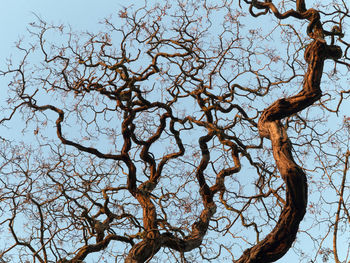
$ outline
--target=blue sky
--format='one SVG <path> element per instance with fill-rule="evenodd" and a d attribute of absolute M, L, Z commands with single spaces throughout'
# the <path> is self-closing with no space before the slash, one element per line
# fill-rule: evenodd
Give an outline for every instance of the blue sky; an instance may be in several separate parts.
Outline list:
<path fill-rule="evenodd" d="M 121 0 L 101 0 L 97 1 L 89 0 L 64 0 L 60 1 L 46 0 L 0 0 L 2 4 L 0 11 L 0 33 L 1 37 L 0 46 L 0 69 L 6 69 L 6 59 L 10 57 L 16 61 L 16 58 L 22 58 L 23 53 L 19 54 L 15 46 L 18 40 L 29 35 L 27 31 L 29 23 L 37 21 L 36 15 L 41 18 L 46 22 L 57 25 L 59 24 L 70 25 L 73 31 L 87 31 L 98 32 L 104 27 L 99 22 L 105 18 L 114 14 L 124 6 L 125 1 Z M 5 102 L 4 99 L 9 79 L 5 79 L 0 77 L 0 104 Z M 13 131 L 6 130 L 1 132 L 9 132 L 14 134 Z"/>
<path fill-rule="evenodd" d="M 35 20 L 34 12 L 48 22 L 52 22 L 63 23 L 72 25 L 73 30 L 94 30 L 99 28 L 98 22 L 100 21 L 122 7 L 122 3 L 126 1 L 102 0 L 97 1 L 91 0 L 63 0 L 59 1 L 47 0 L 17 0 L 13 1 L 9 0 L 2 0 L 2 6 L 0 10 L 0 34 L 2 37 L 0 44 L 0 62 L 2 66 L 5 58 L 15 51 L 14 46 L 14 42 L 21 36 L 25 35 L 28 23 Z"/>
<path fill-rule="evenodd" d="M 63 0 L 59 1 L 47 0 L 1 0 L 2 4 L 0 11 L 0 34 L 3 38 L 0 42 L 0 68 L 3 68 L 5 60 L 11 54 L 15 56 L 16 51 L 14 42 L 18 40 L 22 36 L 26 35 L 27 25 L 35 19 L 34 13 L 41 17 L 44 21 L 51 22 L 68 24 L 72 26 L 73 31 L 82 31 L 86 30 L 93 31 L 98 31 L 101 26 L 97 23 L 104 18 L 116 13 L 123 5 L 125 1 L 121 0 Z M 7 83 L 0 79 L 0 97 L 6 90 Z M 293 262 L 293 252 L 290 251 L 287 257 L 277 262 Z"/>

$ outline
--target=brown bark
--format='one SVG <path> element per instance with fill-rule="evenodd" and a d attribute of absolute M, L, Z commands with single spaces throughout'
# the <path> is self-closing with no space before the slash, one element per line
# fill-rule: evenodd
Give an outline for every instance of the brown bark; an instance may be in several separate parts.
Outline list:
<path fill-rule="evenodd" d="M 170 248 L 182 252 L 187 252 L 199 247 L 202 243 L 202 241 L 207 232 L 209 226 L 210 220 L 216 211 L 216 206 L 214 203 L 206 204 L 206 208 L 202 212 L 198 221 L 193 224 L 191 233 L 186 237 L 182 239 L 176 237 L 171 235 L 165 235 L 167 234 L 162 235 L 162 246 Z"/>
<path fill-rule="evenodd" d="M 259 9 L 270 9 L 277 18 L 283 19 L 291 16 L 301 19 L 309 19 L 308 34 L 315 39 L 305 50 L 305 60 L 308 64 L 308 69 L 305 75 L 302 90 L 295 96 L 280 99 L 275 102 L 262 113 L 258 125 L 260 136 L 271 140 L 274 159 L 281 175 L 286 185 L 286 204 L 275 227 L 270 234 L 252 248 L 246 250 L 237 263 L 274 262 L 283 256 L 290 248 L 295 240 L 299 225 L 306 211 L 307 201 L 307 183 L 306 176 L 302 168 L 295 163 L 292 154 L 292 145 L 289 139 L 285 128 L 282 124 L 281 120 L 308 107 L 320 98 L 322 94 L 320 85 L 325 59 L 337 59 L 341 57 L 342 53 L 339 47 L 333 45 L 329 46 L 325 41 L 322 26 L 319 19 L 319 13 L 313 9 L 306 10 L 304 1 L 298 1 L 297 11 L 291 10 L 283 14 L 279 13 L 276 7 L 270 2 L 263 3 L 255 1 L 253 5 Z M 207 165 L 210 157 L 206 142 L 213 137 L 213 133 L 200 138 L 200 143 L 202 154 L 202 159 L 196 173 L 197 179 L 200 186 L 203 203 L 205 207 L 198 222 L 193 224 L 192 233 L 184 239 L 178 238 L 169 233 L 160 235 L 157 229 L 156 216 L 153 205 L 149 198 L 145 196 L 137 198 L 143 207 L 144 213 L 145 238 L 139 243 L 133 246 L 126 260 L 127 263 L 139 263 L 151 258 L 162 246 L 183 252 L 189 251 L 200 246 L 205 235 L 211 218 L 215 212 L 215 206 L 213 202 L 213 191 L 206 183 L 203 172 Z M 211 118 L 207 115 L 209 122 Z"/>
<path fill-rule="evenodd" d="M 126 257 L 125 263 L 142 263 L 152 258 L 159 250 L 161 246 L 170 248 L 180 252 L 187 252 L 199 247 L 202 243 L 202 241 L 207 232 L 210 220 L 216 211 L 216 207 L 214 203 L 211 203 L 203 210 L 198 221 L 193 224 L 191 233 L 186 237 L 182 239 L 174 236 L 169 233 L 159 235 L 157 231 L 152 231 L 144 240 L 133 246 L 129 253 L 127 259 Z"/>
<path fill-rule="evenodd" d="M 125 261 L 125 263 L 142 263 L 149 259 L 150 259 L 158 252 L 160 248 L 160 244 L 159 240 L 155 239 L 149 239 L 149 238 L 140 242 L 133 246 L 128 255 Z"/>
<path fill-rule="evenodd" d="M 134 245 L 130 251 L 126 259 L 125 263 L 141 263 L 152 258 L 154 254 L 158 252 L 161 247 L 167 247 L 180 252 L 187 252 L 199 247 L 202 243 L 202 241 L 207 232 L 209 226 L 210 220 L 216 211 L 216 206 L 213 200 L 213 192 L 207 184 L 203 172 L 209 163 L 210 155 L 207 145 L 207 143 L 213 136 L 212 132 L 207 135 L 200 138 L 199 142 L 202 154 L 202 158 L 200 164 L 197 169 L 196 174 L 197 180 L 200 186 L 200 193 L 202 197 L 204 208 L 199 218 L 192 226 L 192 231 L 186 237 L 182 238 L 176 237 L 171 232 L 164 233 L 160 235 L 157 224 L 157 216 L 154 204 L 152 202 L 148 193 L 141 190 L 142 187 L 139 187 L 139 192 L 135 195 L 143 209 L 143 221 L 145 230 L 144 239 L 140 242 Z"/>
<path fill-rule="evenodd" d="M 141 205 L 143 210 L 143 222 L 145 231 L 144 232 L 143 240 L 133 246 L 128 255 L 125 261 L 127 263 L 141 263 L 147 260 L 152 258 L 159 250 L 161 246 L 160 235 L 158 229 L 156 220 L 157 218 L 156 209 L 150 198 L 150 193 L 140 191 L 135 195 L 137 199 Z"/>
<path fill-rule="evenodd" d="M 246 250 L 242 256 L 236 261 L 237 263 L 274 262 L 283 256 L 290 248 L 296 237 L 300 222 L 303 218 L 306 211 L 307 201 L 307 182 L 305 173 L 295 162 L 292 155 L 292 145 L 289 139 L 285 128 L 282 124 L 280 120 L 304 109 L 311 105 L 320 98 L 322 94 L 320 86 L 324 63 L 325 59 L 338 59 L 341 55 L 341 51 L 339 47 L 335 46 L 328 46 L 322 38 L 316 38 L 307 48 L 305 52 L 305 59 L 308 64 L 308 69 L 305 75 L 304 80 L 303 89 L 296 95 L 288 98 L 280 99 L 264 110 L 259 120 L 258 127 L 261 136 L 271 140 L 274 158 L 280 173 L 286 185 L 286 203 L 283 209 L 276 225 L 272 232 L 261 241 L 251 248 Z"/>

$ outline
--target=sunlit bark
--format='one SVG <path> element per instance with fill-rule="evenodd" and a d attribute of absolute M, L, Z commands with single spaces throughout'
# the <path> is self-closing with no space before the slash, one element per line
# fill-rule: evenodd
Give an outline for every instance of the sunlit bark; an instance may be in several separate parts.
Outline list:
<path fill-rule="evenodd" d="M 302 89 L 297 95 L 287 98 L 280 99 L 275 102 L 269 107 L 265 109 L 260 118 L 258 124 L 260 135 L 271 140 L 274 158 L 279 171 L 286 185 L 286 204 L 273 231 L 260 242 L 253 247 L 246 250 L 237 263 L 274 262 L 283 256 L 290 248 L 295 240 L 299 225 L 305 214 L 307 205 L 307 181 L 305 173 L 301 167 L 295 162 L 292 153 L 292 144 L 288 137 L 286 129 L 282 124 L 281 120 L 306 108 L 311 105 L 321 97 L 322 93 L 320 86 L 324 63 L 325 59 L 339 59 L 342 53 L 339 47 L 333 46 L 328 46 L 323 38 L 323 31 L 320 27 L 319 19 L 319 15 L 314 15 L 310 23 L 313 27 L 310 32 L 315 39 L 309 44 L 305 51 L 305 60 L 308 64 L 308 68 L 304 78 L 304 83 Z M 282 19 L 288 16 L 279 14 L 276 8 L 270 3 L 265 5 L 270 7 L 277 17 Z M 301 10 L 305 9 L 305 4 L 301 1 L 297 1 L 297 10 Z M 290 12 L 296 17 L 303 17 L 305 13 L 302 14 Z"/>
<path fill-rule="evenodd" d="M 120 11 L 121 27 L 111 19 L 106 19 L 107 33 L 79 35 L 69 30 L 64 34 L 63 27 L 50 25 L 40 19 L 30 27 L 30 35 L 36 42 L 28 47 L 20 43 L 16 46 L 24 55 L 18 66 L 10 61 L 7 70 L 0 72 L 2 76 L 14 76 L 9 83 L 9 94 L 0 125 L 7 125 L 20 116 L 25 126 L 24 131 L 30 130 L 39 149 L 32 149 L 26 142 L 18 146 L 0 137 L 5 146 L 0 145 L 0 199 L 4 205 L 0 207 L 0 226 L 9 229 L 10 245 L 0 248 L 0 258 L 12 257 L 14 252 L 21 254 L 24 262 L 28 258 L 43 262 L 77 263 L 97 258 L 102 261 L 113 258 L 116 262 L 139 263 L 163 260 L 187 262 L 186 256 L 196 262 L 217 261 L 224 257 L 238 263 L 273 262 L 283 257 L 292 246 L 307 209 L 308 195 L 307 166 L 300 161 L 310 156 L 300 144 L 299 125 L 309 133 L 300 135 L 308 149 L 314 149 L 314 140 L 322 144 L 324 137 L 312 121 L 313 115 L 299 116 L 322 98 L 321 81 L 325 74 L 324 67 L 326 59 L 348 66 L 350 45 L 344 39 L 343 26 L 349 13 L 345 3 L 332 14 L 306 7 L 305 1 L 241 1 L 215 1 L 192 1 L 190 6 L 181 2 L 164 1 L 164 5 L 144 6 L 132 12 L 128 8 Z M 346 152 L 342 181 L 334 220 L 329 216 L 334 232 L 333 248 L 335 261 L 339 262 L 337 241 L 343 210 L 349 221 L 349 214 L 345 198 L 349 151 Z M 265 35 L 245 24 L 247 18 L 257 21 L 264 16 L 277 25 Z M 286 52 L 268 39 L 273 38 L 278 30 L 283 34 L 281 43 L 288 47 Z M 60 45 L 50 38 L 52 31 L 67 38 L 67 43 Z M 350 91 L 341 89 L 336 114 Z M 32 53 L 43 60 L 30 68 Z M 329 168 L 322 164 L 315 173 Z M 290 94 L 276 98 L 272 96 L 285 92 Z M 217 26 L 218 15 L 226 14 Z M 272 103 L 264 111 L 261 104 Z M 293 89 L 302 89 L 295 95 L 291 95 Z M 336 188 L 329 176 L 329 187 Z M 321 22 L 321 15 L 330 19 L 325 22 Z M 344 117 L 344 126 L 350 120 Z"/>

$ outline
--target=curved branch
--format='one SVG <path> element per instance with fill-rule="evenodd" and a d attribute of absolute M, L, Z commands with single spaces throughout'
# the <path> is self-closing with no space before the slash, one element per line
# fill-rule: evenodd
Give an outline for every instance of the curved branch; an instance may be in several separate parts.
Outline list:
<path fill-rule="evenodd" d="M 297 95 L 287 98 L 280 99 L 264 110 L 259 120 L 258 125 L 260 135 L 271 140 L 273 155 L 280 173 L 286 185 L 286 203 L 275 227 L 270 234 L 257 244 L 251 248 L 246 250 L 237 263 L 269 262 L 273 262 L 279 259 L 288 251 L 295 239 L 300 223 L 303 218 L 306 211 L 307 201 L 307 181 L 306 176 L 302 168 L 295 163 L 292 154 L 292 145 L 287 134 L 286 129 L 281 123 L 281 119 L 292 115 L 310 106 L 322 96 L 320 85 L 325 59 L 332 59 L 341 57 L 341 51 L 339 47 L 335 46 L 328 46 L 323 39 L 315 39 L 307 48 L 305 52 L 305 59 L 308 64 L 308 69 L 305 75 L 304 80 L 303 88 Z"/>

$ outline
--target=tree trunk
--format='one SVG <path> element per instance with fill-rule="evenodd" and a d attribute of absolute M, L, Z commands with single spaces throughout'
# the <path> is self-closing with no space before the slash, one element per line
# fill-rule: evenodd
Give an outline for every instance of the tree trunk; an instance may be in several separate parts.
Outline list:
<path fill-rule="evenodd" d="M 320 83 L 323 71 L 324 60 L 329 58 L 338 59 L 341 55 L 341 51 L 339 47 L 333 46 L 327 46 L 326 42 L 322 39 L 315 39 L 307 48 L 305 52 L 305 59 L 308 64 L 308 69 L 304 79 L 303 89 L 296 95 L 288 98 L 277 100 L 263 112 L 259 120 L 258 127 L 261 136 L 271 140 L 274 158 L 279 171 L 286 185 L 286 203 L 275 227 L 270 234 L 257 244 L 251 248 L 246 250 L 236 263 L 274 262 L 283 256 L 290 248 L 296 237 L 300 222 L 303 218 L 306 211 L 307 201 L 307 181 L 304 171 L 295 162 L 292 155 L 292 145 L 289 139 L 285 128 L 282 124 L 280 120 L 304 109 L 311 105 L 321 97 Z"/>

